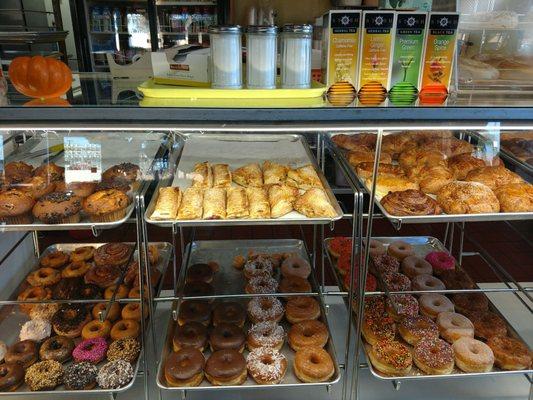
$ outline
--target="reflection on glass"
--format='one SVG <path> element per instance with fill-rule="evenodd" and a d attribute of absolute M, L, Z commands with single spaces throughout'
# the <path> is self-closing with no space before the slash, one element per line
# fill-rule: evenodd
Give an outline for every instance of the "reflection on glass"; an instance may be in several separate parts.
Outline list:
<path fill-rule="evenodd" d="M 65 183 L 78 182 L 86 182 L 101 181 L 102 165 L 101 144 L 97 143 L 91 143 L 86 137 L 64 137 Z"/>

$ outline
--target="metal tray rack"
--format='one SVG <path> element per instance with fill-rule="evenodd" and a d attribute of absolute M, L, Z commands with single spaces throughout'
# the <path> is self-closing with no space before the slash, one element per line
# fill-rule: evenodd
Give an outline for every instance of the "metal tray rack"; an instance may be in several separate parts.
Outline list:
<path fill-rule="evenodd" d="M 18 341 L 18 335 L 21 325 L 28 320 L 28 316 L 19 310 L 18 305 L 10 304 L 0 308 L 0 337 L 5 343 L 9 344 Z M 76 395 L 85 393 L 96 394 L 104 394 L 124 392 L 133 386 L 135 379 L 138 374 L 142 355 L 141 353 L 134 367 L 134 377 L 127 385 L 117 389 L 102 389 L 98 388 L 87 390 L 66 390 L 62 384 L 53 390 L 45 391 L 39 391 L 38 394 L 63 395 L 67 394 Z M 155 267 L 161 272 L 161 277 L 155 289 L 156 296 L 161 290 L 165 273 L 174 250 L 170 243 L 162 242 L 153 242 L 152 244 L 158 247 L 160 254 L 159 261 Z M 78 247 L 87 245 L 97 247 L 99 247 L 106 243 L 91 243 L 75 244 L 70 243 L 51 245 L 44 250 L 41 256 L 44 256 L 53 251 L 60 250 L 69 252 Z M 0 396 L 5 396 L 18 395 L 27 396 L 37 394 L 29 389 L 24 382 L 15 392 L 0 392 Z M 125 299 L 115 299 L 115 292 L 110 300 L 103 299 L 83 300 L 84 303 L 117 302 L 125 301 L 130 302 L 139 300 Z M 53 303 L 71 303 L 76 301 L 68 300 L 47 300 L 49 301 L 24 302 L 28 304 Z M 133 259 L 138 259 L 138 253 L 136 249 L 133 255 Z M 31 266 L 35 265 L 37 259 L 33 259 Z M 73 361 L 68 361 L 64 366 L 68 365 Z M 15 297 L 18 291 L 14 292 Z M 127 243 L 132 245 L 135 243 Z"/>
<path fill-rule="evenodd" d="M 417 216 L 398 216 L 390 214 L 380 203 L 380 199 L 376 197 L 375 203 L 379 208 L 384 216 L 399 229 L 402 224 L 427 223 L 462 222 L 491 221 L 499 221 L 524 220 L 533 219 L 533 212 L 497 213 L 469 214 L 445 214 Z M 336 146 L 332 139 L 335 134 L 329 133 L 325 136 L 327 145 L 334 154 L 350 179 L 353 186 L 364 188 L 368 194 L 372 193 L 370 188 L 366 186 L 365 181 L 358 176 L 346 158 L 346 151 Z M 480 138 L 472 132 L 461 131 L 461 134 L 467 139 Z"/>
<path fill-rule="evenodd" d="M 102 171 L 118 163 L 126 162 L 139 163 L 139 158 L 134 157 L 139 154 L 142 140 L 144 154 L 148 158 L 150 165 L 150 171 L 154 170 L 155 161 L 163 156 L 165 152 L 170 151 L 169 143 L 166 139 L 164 133 L 144 132 L 142 137 L 137 134 L 136 140 L 126 140 L 117 133 L 116 139 L 102 136 L 102 159 Z M 7 157 L 6 163 L 13 161 L 23 161 L 38 166 L 47 161 L 53 162 L 59 165 L 64 165 L 63 139 L 68 135 L 50 131 L 43 134 L 36 134 L 19 147 L 17 151 Z M 149 181 L 138 181 L 134 188 L 129 194 L 132 201 L 127 209 L 126 215 L 120 220 L 109 222 L 93 222 L 82 216 L 82 220 L 78 223 L 60 224 L 48 224 L 37 222 L 30 224 L 0 224 L 0 233 L 10 231 L 45 231 L 91 229 L 94 233 L 98 230 L 114 228 L 126 222 L 131 216 L 135 207 L 134 196 L 139 193 L 145 193 L 150 183 Z M 68 136 L 83 135 L 84 132 L 69 131 Z M 87 136 L 93 140 L 100 140 L 100 136 L 96 134 Z"/>
<path fill-rule="evenodd" d="M 207 299 L 218 298 L 222 300 L 232 300 L 246 303 L 246 298 L 261 296 L 248 294 L 236 295 L 229 294 L 242 292 L 242 283 L 244 279 L 242 271 L 238 271 L 231 265 L 234 255 L 245 255 L 251 250 L 260 253 L 297 253 L 304 258 L 309 261 L 302 241 L 296 240 L 251 240 L 249 241 L 205 241 L 193 242 L 190 253 L 181 270 L 187 270 L 186 266 L 199 262 L 218 261 L 220 268 L 213 281 L 213 287 L 227 294 L 203 297 Z M 304 383 L 298 380 L 294 374 L 292 366 L 294 354 L 286 342 L 281 351 L 287 358 L 289 364 L 284 381 L 276 385 L 257 385 L 250 376 L 242 386 L 213 386 L 205 379 L 199 387 L 172 387 L 167 384 L 164 375 L 164 365 L 167 357 L 172 350 L 172 338 L 176 323 L 174 318 L 170 318 L 165 344 L 162 352 L 157 374 L 157 384 L 161 389 L 170 390 L 210 390 L 268 388 L 278 388 L 332 385 L 340 380 L 340 373 L 330 332 L 330 338 L 325 348 L 332 358 L 335 368 L 335 372 L 328 382 Z M 320 295 L 307 293 L 306 295 L 315 297 L 319 302 L 322 313 L 320 320 L 325 323 L 329 330 L 323 299 Z M 181 298 L 173 302 L 172 308 L 174 317 L 181 303 Z M 313 290 L 318 289 L 316 282 L 310 274 L 310 280 Z M 290 325 L 283 320 L 282 324 L 286 332 Z M 276 293 L 275 297 L 283 297 L 283 293 Z M 249 325 L 247 322 L 244 329 L 248 329 Z M 179 275 L 184 275 L 184 271 Z M 248 354 L 246 349 L 244 354 Z"/>
<path fill-rule="evenodd" d="M 303 135 L 295 134 L 265 134 L 209 133 L 207 134 L 181 134 L 179 139 L 183 148 L 175 169 L 174 177 L 161 180 L 155 191 L 151 201 L 147 208 L 145 215 L 146 222 L 162 227 L 183 226 L 199 226 L 256 225 L 326 224 L 342 218 L 343 213 L 326 179 L 318 165 Z M 280 218 L 270 219 L 175 220 L 159 221 L 151 219 L 157 200 L 160 187 L 178 186 L 183 189 L 190 186 L 190 180 L 185 178 L 184 174 L 191 172 L 196 163 L 207 161 L 214 163 L 228 163 L 232 169 L 254 162 L 261 162 L 265 160 L 270 160 L 295 166 L 313 165 L 319 177 L 330 202 L 334 208 L 337 215 L 333 218 L 308 218 L 294 211 Z"/>
<path fill-rule="evenodd" d="M 401 380 L 424 379 L 430 378 L 435 379 L 460 378 L 468 377 L 519 374 L 528 374 L 533 373 L 533 369 L 519 370 L 502 370 L 495 366 L 490 372 L 476 373 L 467 373 L 462 371 L 455 367 L 451 374 L 445 375 L 429 375 L 418 369 L 414 362 L 410 374 L 403 376 L 394 376 L 384 374 L 374 368 L 368 357 L 367 353 L 371 346 L 364 342 L 363 346 L 366 362 L 372 374 L 379 379 L 396 381 Z M 373 239 L 379 240 L 386 246 L 395 241 L 401 240 L 410 244 L 414 247 L 415 255 L 419 256 L 423 256 L 432 251 L 447 251 L 444 245 L 437 238 L 422 236 L 416 236 L 414 237 L 373 237 Z M 506 322 L 509 336 L 513 337 L 526 343 L 505 317 L 499 311 L 495 305 L 489 300 L 489 309 L 501 317 Z M 328 243 L 332 238 L 328 238 L 324 240 L 323 251 L 326 252 L 329 263 L 333 268 L 335 273 L 335 277 L 341 289 L 343 288 L 342 283 L 342 278 L 337 270 L 335 261 L 328 251 Z M 386 287 L 382 294 L 388 297 L 390 293 Z M 446 290 L 441 291 L 432 291 L 429 293 L 436 293 L 447 294 Z M 397 339 L 412 349 L 412 346 L 403 341 L 400 337 Z M 384 283 L 380 276 L 377 276 L 378 282 L 384 286 Z M 479 292 L 484 292 L 484 290 L 476 286 Z M 460 267 L 457 263 L 455 267 Z M 356 318 L 354 314 L 353 318 Z"/>

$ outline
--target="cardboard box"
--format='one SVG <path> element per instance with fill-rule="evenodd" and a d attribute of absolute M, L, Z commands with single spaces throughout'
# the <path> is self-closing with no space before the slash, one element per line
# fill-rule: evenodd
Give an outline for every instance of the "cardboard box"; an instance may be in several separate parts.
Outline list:
<path fill-rule="evenodd" d="M 433 0 L 379 0 L 379 7 L 383 9 L 405 9 L 410 10 L 431 11 L 432 5 Z"/>
<path fill-rule="evenodd" d="M 211 80 L 209 67 L 210 49 L 192 45 L 185 45 L 172 48 L 159 52 L 152 53 L 152 61 L 154 81 L 159 84 L 165 84 L 185 86 L 206 87 L 210 87 Z"/>

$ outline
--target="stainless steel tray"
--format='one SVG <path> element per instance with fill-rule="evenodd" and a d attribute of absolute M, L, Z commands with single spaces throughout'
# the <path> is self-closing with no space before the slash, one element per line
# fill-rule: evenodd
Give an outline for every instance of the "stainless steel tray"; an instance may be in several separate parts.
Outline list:
<path fill-rule="evenodd" d="M 113 165 L 124 162 L 140 163 L 140 157 L 141 145 L 150 165 L 150 170 L 153 169 L 155 160 L 161 157 L 169 149 L 166 140 L 166 134 L 146 132 L 144 137 L 134 132 L 129 133 L 136 136 L 130 140 L 123 137 L 124 132 L 107 132 L 101 135 L 95 134 L 88 135 L 84 132 L 64 132 L 58 131 L 35 135 L 18 148 L 17 152 L 6 157 L 6 163 L 13 161 L 23 161 L 37 167 L 48 159 L 59 165 L 64 165 L 64 152 L 60 151 L 50 154 L 48 150 L 53 147 L 59 148 L 63 144 L 64 137 L 77 135 L 82 136 L 86 135 L 90 140 L 98 141 L 101 145 L 102 157 L 101 162 L 102 172 Z M 134 201 L 135 194 L 145 192 L 150 182 L 146 181 L 138 181 L 138 184 L 130 194 L 131 202 L 127 209 L 126 215 L 122 219 L 111 222 L 92 222 L 82 213 L 82 219 L 79 223 L 59 224 L 47 224 L 40 222 L 35 222 L 31 224 L 0 224 L 0 233 L 10 231 L 27 231 L 36 230 L 43 231 L 88 229 L 97 230 L 114 228 L 126 222 L 131 216 L 135 208 Z"/>
<path fill-rule="evenodd" d="M 229 240 L 217 240 L 195 241 L 187 245 L 183 262 L 179 275 L 177 286 L 181 296 L 187 272 L 190 266 L 197 263 L 206 263 L 210 261 L 216 261 L 220 266 L 219 270 L 214 276 L 212 284 L 216 293 L 212 296 L 205 296 L 201 298 L 232 297 L 258 297 L 263 295 L 249 294 L 245 293 L 245 281 L 243 277 L 243 271 L 235 269 L 232 265 L 234 257 L 238 255 L 246 256 L 251 251 L 258 253 L 297 253 L 311 264 L 304 242 L 296 239 L 281 239 L 277 240 L 245 240 L 241 241 Z M 319 295 L 318 283 L 312 272 L 308 279 L 311 284 L 312 294 Z M 183 296 L 184 300 L 192 297 Z"/>
<path fill-rule="evenodd" d="M 388 380 L 436 379 L 457 378 L 500 375 L 519 374 L 529 374 L 533 372 L 533 369 L 519 370 L 507 371 L 494 366 L 491 372 L 477 373 L 467 373 L 462 371 L 455 367 L 451 374 L 445 375 L 429 375 L 418 369 L 414 362 L 410 374 L 403 376 L 389 376 L 375 369 L 369 359 L 367 354 L 371 346 L 364 341 L 363 348 L 368 366 L 372 374 L 379 379 Z M 444 245 L 437 239 L 433 237 L 420 236 L 406 237 L 373 237 L 387 246 L 394 241 L 401 240 L 410 244 L 414 247 L 415 255 L 423 256 L 432 251 L 447 251 Z M 523 340 L 519 334 L 505 317 L 489 299 L 489 309 L 500 316 L 506 322 L 509 336 L 518 339 L 527 345 L 527 342 Z M 329 241 L 332 239 L 327 237 L 324 241 L 324 250 L 327 254 L 328 260 L 334 268 L 336 278 L 342 290 L 342 279 L 340 279 L 334 260 L 327 250 Z M 397 335 L 397 339 L 412 350 L 413 346 L 409 345 Z M 446 291 L 434 291 L 431 293 L 439 293 L 446 294 Z M 479 286 L 480 292 L 485 292 Z M 356 318 L 354 313 L 353 318 Z"/>
<path fill-rule="evenodd" d="M 11 344 L 17 341 L 21 325 L 28 320 L 28 316 L 19 310 L 18 306 L 14 305 L 7 305 L 0 308 L 0 340 L 2 340 L 7 344 Z M 118 393 L 125 391 L 132 387 L 139 371 L 142 354 L 141 353 L 134 367 L 134 377 L 126 386 L 116 389 L 105 389 L 77 390 L 66 390 L 63 385 L 57 386 L 55 390 L 32 392 L 24 382 L 15 392 L 0 392 L 0 396 L 22 395 L 27 396 L 38 394 L 43 394 L 60 395 L 69 394 L 74 396 L 79 394 Z M 160 292 L 163 283 L 165 272 L 173 253 L 173 247 L 170 243 L 164 242 L 153 242 L 152 244 L 158 247 L 160 254 L 160 259 L 155 267 L 161 272 L 161 278 L 155 290 L 156 295 Z M 42 256 L 56 250 L 71 251 L 78 247 L 87 245 L 98 247 L 106 243 L 94 243 L 72 244 L 57 244 L 50 246 L 43 251 Z M 100 299 L 95 301 L 86 301 L 89 302 L 106 302 L 111 300 Z M 63 364 L 64 368 L 73 362 L 72 361 Z M 134 259 L 137 259 L 138 254 L 136 250 L 134 254 Z M 150 325 L 147 319 L 145 323 L 148 328 Z M 106 362 L 105 360 L 98 365 L 102 365 Z M 76 344 L 81 338 L 76 338 Z"/>
<path fill-rule="evenodd" d="M 177 226 L 274 225 L 303 224 L 326 224 L 341 218 L 343 213 L 326 179 L 318 165 L 303 135 L 295 134 L 255 134 L 215 133 L 199 134 L 182 134 L 180 139 L 183 144 L 183 150 L 178 161 L 174 177 L 160 181 L 148 206 L 145 215 L 145 219 L 148 223 L 164 227 Z M 265 160 L 269 160 L 301 167 L 306 164 L 313 164 L 329 200 L 337 214 L 334 218 L 308 218 L 294 211 L 280 218 L 270 219 L 177 220 L 159 221 L 151 219 L 157 200 L 160 187 L 177 186 L 184 188 L 190 186 L 190 181 L 183 178 L 184 174 L 192 171 L 194 166 L 198 162 L 208 161 L 212 163 L 227 163 L 233 169 L 252 162 L 261 162 Z"/>
<path fill-rule="evenodd" d="M 502 213 L 465 214 L 445 214 L 421 216 L 398 216 L 390 214 L 381 204 L 377 196 L 375 203 L 379 208 L 384 216 L 399 229 L 402 224 L 422 223 L 465 222 L 522 220 L 533 219 L 533 212 Z M 326 134 L 327 144 L 348 175 L 352 187 L 362 187 L 370 194 L 370 188 L 367 187 L 364 180 L 360 179 L 346 158 L 346 151 L 340 148 L 332 141 L 333 133 Z M 466 137 L 473 137 L 472 132 L 462 132 Z"/>
<path fill-rule="evenodd" d="M 302 242 L 298 240 L 275 240 L 271 241 L 261 240 L 253 240 L 249 241 L 212 241 L 196 242 L 192 245 L 198 244 L 198 249 L 206 248 L 207 252 L 193 251 L 192 259 L 196 262 L 216 260 L 220 263 L 220 271 L 215 275 L 221 275 L 222 279 L 215 278 L 213 285 L 230 286 L 225 292 L 229 292 L 227 297 L 220 299 L 222 300 L 231 298 L 231 289 L 242 290 L 242 283 L 244 279 L 241 271 L 235 270 L 231 265 L 232 258 L 238 254 L 246 255 L 247 251 L 252 249 L 258 252 L 272 253 L 289 252 L 298 252 L 307 259 Z M 199 387 L 169 387 L 164 377 L 164 365 L 167 357 L 172 350 L 172 341 L 174 329 L 176 324 L 171 316 L 167 331 L 167 336 L 158 367 L 157 378 L 157 383 L 160 388 L 168 390 L 213 390 L 266 388 L 278 388 L 300 386 L 317 386 L 330 385 L 339 381 L 340 373 L 331 336 L 331 331 L 327 322 L 326 313 L 322 297 L 314 295 L 320 305 L 322 313 L 320 320 L 326 324 L 330 333 L 330 338 L 325 348 L 332 358 L 335 368 L 335 372 L 328 382 L 304 383 L 298 380 L 294 374 L 293 367 L 294 352 L 290 348 L 286 342 L 281 351 L 287 357 L 288 366 L 285 378 L 281 384 L 273 385 L 257 385 L 250 376 L 242 386 L 213 386 L 205 379 Z M 234 270 L 237 275 L 229 274 L 224 276 L 223 272 L 230 269 Z M 290 326 L 284 319 L 282 324 L 286 332 Z M 179 304 L 175 300 L 171 309 L 176 310 Z M 246 304 L 247 299 L 231 299 Z M 246 332 L 250 326 L 247 322 L 244 328 Z M 203 354 L 211 354 L 207 349 Z M 243 354 L 247 355 L 249 351 L 245 350 Z M 215 244 L 211 247 L 209 243 Z"/>

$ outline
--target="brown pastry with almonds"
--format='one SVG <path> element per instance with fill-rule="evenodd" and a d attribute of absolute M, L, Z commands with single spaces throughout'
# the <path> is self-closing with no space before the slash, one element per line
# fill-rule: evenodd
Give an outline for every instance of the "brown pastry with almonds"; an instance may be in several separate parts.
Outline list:
<path fill-rule="evenodd" d="M 233 171 L 232 176 L 233 181 L 238 184 L 245 187 L 257 187 L 259 188 L 263 186 L 263 178 L 261 169 L 258 163 L 252 163 L 241 167 Z"/>
<path fill-rule="evenodd" d="M 313 188 L 322 188 L 322 184 L 314 167 L 310 164 L 294 169 L 289 170 L 287 174 L 287 184 L 298 188 L 303 190 L 307 190 Z"/>
<path fill-rule="evenodd" d="M 297 198 L 294 204 L 294 209 L 301 214 L 302 214 L 309 218 L 334 218 L 337 214 L 330 202 L 324 190 L 317 188 L 313 188 L 308 190 L 302 195 Z"/>
<path fill-rule="evenodd" d="M 483 184 L 494 190 L 501 186 L 513 183 L 522 183 L 523 179 L 518 175 L 502 166 L 485 166 L 473 170 L 468 173 L 465 179 L 467 181 L 474 182 L 478 182 Z"/>
<path fill-rule="evenodd" d="M 396 177 L 378 176 L 376 185 L 375 194 L 376 198 L 381 198 L 385 196 L 390 192 L 403 191 L 411 189 L 412 190 L 418 190 L 419 188 L 418 183 L 411 180 L 406 177 L 402 177 L 400 176 Z M 366 179 L 365 183 L 369 189 L 372 187 L 372 177 Z"/>
<path fill-rule="evenodd" d="M 522 183 L 514 183 L 501 186 L 494 191 L 500 203 L 500 212 L 533 212 L 533 185 L 524 182 Z"/>
<path fill-rule="evenodd" d="M 422 192 L 417 190 L 410 190 L 391 192 L 381 199 L 381 205 L 386 209 L 389 214 L 397 216 L 429 215 L 441 214 L 442 210 L 436 201 Z"/>
<path fill-rule="evenodd" d="M 375 158 L 375 152 L 372 150 L 364 149 L 350 151 L 346 157 L 349 163 L 353 167 L 357 167 L 358 164 L 365 162 L 374 162 Z M 390 154 L 383 151 L 381 151 L 380 156 L 380 163 L 384 163 L 391 164 L 392 162 L 392 158 Z"/>
<path fill-rule="evenodd" d="M 426 166 L 419 169 L 415 169 L 415 175 L 411 177 L 418 182 L 421 191 L 427 194 L 437 194 L 440 189 L 445 185 L 454 181 L 454 176 L 450 169 L 444 166 L 438 165 L 440 166 Z"/>
<path fill-rule="evenodd" d="M 402 168 L 396 165 L 384 163 L 380 162 L 378 168 L 378 176 L 393 177 L 404 177 L 404 172 Z M 373 176 L 373 172 L 374 162 L 364 162 L 357 164 L 356 169 L 357 175 L 361 178 L 369 178 Z"/>
<path fill-rule="evenodd" d="M 498 199 L 491 189 L 485 185 L 477 182 L 472 182 L 454 181 L 444 186 L 437 194 L 437 201 L 446 214 L 465 214 L 488 213 L 495 213 L 500 211 L 500 205 Z"/>

